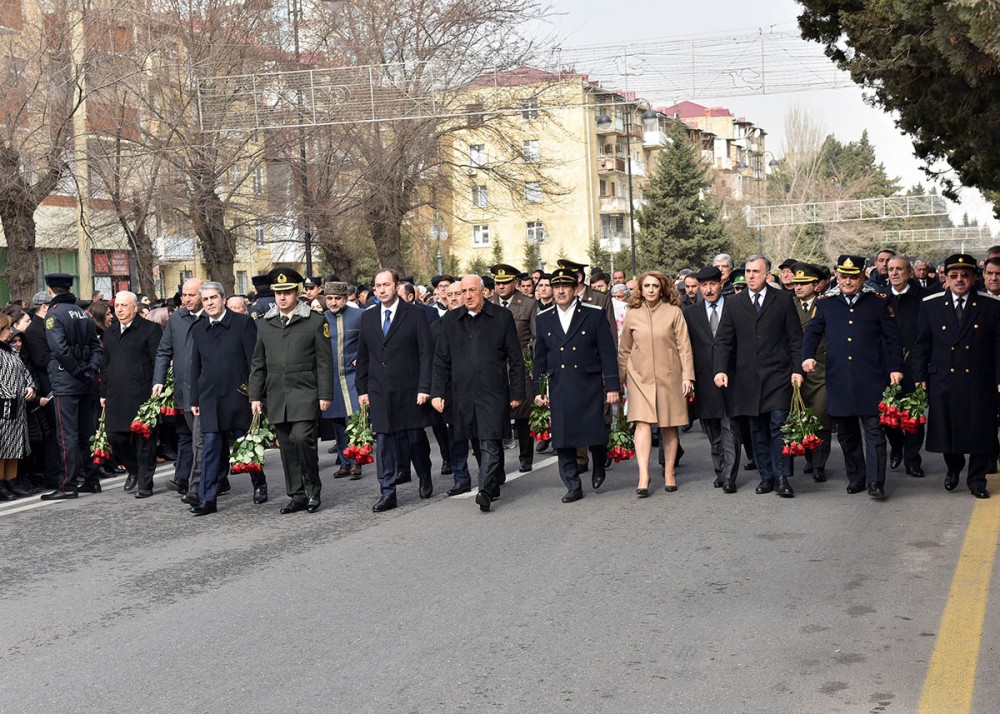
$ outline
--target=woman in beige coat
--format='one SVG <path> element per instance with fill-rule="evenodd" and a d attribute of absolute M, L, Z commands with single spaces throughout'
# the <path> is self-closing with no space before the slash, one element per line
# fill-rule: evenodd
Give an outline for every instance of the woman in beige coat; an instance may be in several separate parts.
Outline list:
<path fill-rule="evenodd" d="M 639 280 L 640 292 L 631 297 L 621 332 L 618 360 L 622 385 L 627 387 L 627 420 L 635 423 L 635 442 L 639 471 L 639 483 L 636 493 L 640 498 L 648 496 L 652 424 L 660 427 L 665 460 L 664 477 L 665 491 L 676 491 L 674 468 L 678 446 L 678 426 L 688 424 L 687 396 L 693 391 L 694 372 L 692 351 L 684 318 L 671 284 L 663 274 L 655 271 L 647 271 Z"/>

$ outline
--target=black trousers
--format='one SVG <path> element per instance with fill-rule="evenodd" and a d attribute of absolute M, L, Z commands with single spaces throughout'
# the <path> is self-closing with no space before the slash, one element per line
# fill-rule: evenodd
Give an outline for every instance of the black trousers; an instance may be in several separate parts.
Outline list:
<path fill-rule="evenodd" d="M 503 474 L 503 462 L 502 455 L 504 450 L 502 439 L 483 439 L 478 441 L 482 458 L 481 465 L 479 469 L 478 480 L 479 489 L 484 492 L 492 498 L 498 497 Z"/>
<path fill-rule="evenodd" d="M 922 424 L 917 427 L 916 433 L 905 433 L 899 428 L 883 427 L 892 452 L 902 452 L 904 466 L 908 469 L 921 466 L 922 460 L 920 452 L 924 441 L 925 428 Z"/>
<path fill-rule="evenodd" d="M 56 437 L 60 465 L 59 490 L 70 490 L 74 488 L 73 481 L 81 480 L 85 483 L 92 483 L 100 481 L 89 458 L 90 450 L 89 441 L 96 431 L 97 420 L 94 405 L 97 398 L 90 394 L 81 395 L 59 395 L 54 398 L 56 415 Z"/>
<path fill-rule="evenodd" d="M 153 491 L 153 478 L 156 466 L 156 438 L 145 439 L 141 435 L 130 432 L 108 432 L 108 439 L 117 462 L 125 466 L 129 474 L 137 477 L 137 490 L 142 491 Z"/>
<path fill-rule="evenodd" d="M 423 429 L 408 429 L 395 432 L 376 434 L 376 458 L 377 476 L 383 497 L 394 497 L 396 493 L 395 484 L 398 473 L 408 471 L 411 461 L 419 479 L 431 479 L 431 465 L 429 441 Z"/>
<path fill-rule="evenodd" d="M 451 440 L 447 425 L 442 421 L 432 424 L 432 430 L 439 448 L 442 465 L 449 464 L 451 460 L 450 451 L 450 446 Z"/>
<path fill-rule="evenodd" d="M 595 463 L 602 463 L 606 456 L 606 444 L 601 444 L 588 447 L 566 447 L 556 449 L 557 453 L 559 473 L 561 479 L 569 492 L 582 491 L 582 483 L 580 477 L 580 470 L 578 462 L 578 448 L 588 450 Z"/>
<path fill-rule="evenodd" d="M 530 433 L 530 420 L 526 418 L 518 418 L 514 420 L 515 431 L 519 447 L 519 460 L 521 464 L 532 464 L 534 455 L 535 445 L 534 440 Z"/>
<path fill-rule="evenodd" d="M 967 477 L 967 485 L 970 490 L 986 487 L 986 476 L 990 467 L 994 465 L 995 460 L 992 454 L 970 454 L 968 461 L 969 467 Z M 943 456 L 949 472 L 960 473 L 966 464 L 966 458 L 964 454 L 946 453 Z"/>
<path fill-rule="evenodd" d="M 310 498 L 319 498 L 321 489 L 318 460 L 317 443 L 317 426 L 315 421 L 296 421 L 292 422 L 281 422 L 274 424 L 277 433 L 287 495 L 293 500 L 304 503 Z"/>
<path fill-rule="evenodd" d="M 844 455 L 846 474 L 851 485 L 860 486 L 884 485 L 886 474 L 886 438 L 881 426 L 878 422 L 879 416 L 856 416 L 854 417 L 836 417 L 838 439 Z M 864 443 L 862 446 L 862 430 L 864 434 Z"/>

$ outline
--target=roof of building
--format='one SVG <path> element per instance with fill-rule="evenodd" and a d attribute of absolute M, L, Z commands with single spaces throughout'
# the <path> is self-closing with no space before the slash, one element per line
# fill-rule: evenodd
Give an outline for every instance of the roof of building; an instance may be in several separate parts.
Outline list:
<path fill-rule="evenodd" d="M 724 107 L 713 107 L 709 108 L 691 101 L 684 101 L 671 106 L 658 109 L 665 114 L 683 119 L 706 117 L 733 117 L 732 111 Z"/>

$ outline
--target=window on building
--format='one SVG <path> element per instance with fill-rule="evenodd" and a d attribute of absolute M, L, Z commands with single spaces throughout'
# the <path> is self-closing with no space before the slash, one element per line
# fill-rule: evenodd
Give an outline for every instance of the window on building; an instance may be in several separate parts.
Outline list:
<path fill-rule="evenodd" d="M 473 206 L 480 208 L 486 208 L 488 205 L 488 191 L 486 185 L 476 185 L 471 187 L 471 199 Z"/>
<path fill-rule="evenodd" d="M 621 215 L 601 215 L 601 238 L 607 240 L 615 237 L 624 238 L 625 232 L 625 218 Z"/>
<path fill-rule="evenodd" d="M 473 247 L 479 247 L 488 246 L 490 243 L 489 225 L 473 225 Z"/>
<path fill-rule="evenodd" d="M 193 272 L 189 270 L 179 270 L 179 277 L 180 283 L 182 286 L 184 282 L 193 278 Z"/>
<path fill-rule="evenodd" d="M 234 192 L 239 190 L 244 178 L 244 170 L 242 164 L 238 163 L 234 163 L 230 170 L 230 177 L 231 187 Z"/>
<path fill-rule="evenodd" d="M 469 146 L 469 160 L 472 167 L 484 167 L 487 163 L 487 152 L 485 144 L 475 144 Z"/>
<path fill-rule="evenodd" d="M 265 224 L 260 218 L 254 221 L 254 229 L 255 243 L 257 248 L 264 248 L 267 243 Z"/>
<path fill-rule="evenodd" d="M 532 121 L 538 119 L 538 104 L 537 99 L 530 98 L 522 101 L 522 111 L 521 115 L 523 120 L 528 121 Z"/>
<path fill-rule="evenodd" d="M 540 243 L 545 241 L 546 236 L 543 222 L 539 221 L 529 221 L 526 225 L 526 235 L 528 243 Z"/>
<path fill-rule="evenodd" d="M 259 166 L 254 169 L 252 181 L 253 192 L 258 195 L 264 193 L 264 168 Z"/>
<path fill-rule="evenodd" d="M 466 106 L 466 123 L 468 128 L 475 128 L 480 126 L 484 123 L 483 114 L 484 108 L 482 104 L 470 104 Z"/>
<path fill-rule="evenodd" d="M 542 199 L 542 190 L 541 183 L 536 181 L 525 182 L 525 201 L 530 204 L 534 204 L 541 203 Z"/>
<path fill-rule="evenodd" d="M 237 294 L 246 295 L 249 291 L 249 284 L 247 271 L 237 271 L 236 276 L 236 290 Z"/>
<path fill-rule="evenodd" d="M 525 140 L 522 144 L 522 152 L 523 158 L 526 163 L 536 163 L 540 161 L 540 150 L 538 140 Z"/>

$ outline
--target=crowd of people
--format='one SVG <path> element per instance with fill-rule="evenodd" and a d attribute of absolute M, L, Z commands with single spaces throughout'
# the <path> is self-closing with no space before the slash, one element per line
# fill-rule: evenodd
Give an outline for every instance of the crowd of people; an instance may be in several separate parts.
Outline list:
<path fill-rule="evenodd" d="M 338 460 L 332 478 L 361 479 L 364 471 L 347 449 L 349 419 L 365 407 L 375 435 L 376 513 L 398 507 L 397 487 L 417 477 L 420 499 L 434 495 L 430 436 L 438 447 L 449 496 L 472 492 L 470 452 L 477 465 L 479 509 L 492 511 L 505 480 L 505 451 L 516 449 L 519 472 L 531 472 L 536 452 L 554 451 L 568 504 L 584 497 L 582 474 L 591 472 L 591 488 L 600 489 L 610 465 L 608 438 L 613 420 L 630 424 L 638 470 L 635 497 L 650 496 L 654 446 L 665 492 L 678 490 L 675 467 L 682 455 L 681 436 L 696 420 L 710 441 L 713 485 L 729 495 L 738 491 L 741 466 L 759 475 L 756 493 L 793 497 L 794 460 L 783 431 L 795 395 L 818 419 L 818 448 L 806 452 L 802 471 L 817 482 L 827 481 L 833 433 L 842 447 L 847 493 L 886 497 L 886 472 L 903 467 L 909 477 L 922 478 L 922 451 L 943 454 L 946 490 L 955 490 L 967 465 L 966 485 L 973 496 L 987 499 L 986 475 L 997 469 L 1000 378 L 1000 245 L 983 258 L 955 253 L 936 266 L 883 249 L 868 266 L 864 256 L 841 255 L 832 267 L 788 259 L 773 269 L 767 256 L 751 255 L 740 268 L 724 253 L 707 266 L 670 275 L 652 269 L 628 281 L 623 271 L 606 272 L 562 259 L 555 271 L 526 273 L 506 264 L 493 265 L 488 275 L 435 276 L 427 288 L 386 268 L 368 286 L 308 276 L 282 266 L 255 278 L 253 294 L 231 296 L 219 282 L 188 279 L 173 298 L 155 303 L 126 290 L 82 302 L 71 291 L 73 275 L 51 273 L 29 309 L 12 302 L 0 316 L 0 501 L 31 496 L 57 501 L 100 490 L 105 477 L 125 473 L 124 490 L 140 499 L 152 496 L 157 461 L 173 460 L 173 474 L 166 484 L 197 517 L 217 513 L 218 497 L 230 489 L 230 448 L 261 413 L 275 426 L 287 500 L 280 513 L 314 512 L 321 507 L 320 441 L 331 441 Z M 885 424 L 879 407 L 889 384 L 905 395 L 924 388 L 929 403 L 925 425 L 905 430 Z M 141 405 L 172 387 L 174 407 L 151 436 L 132 427 Z M 101 421 L 113 454 L 110 465 L 92 458 L 90 441 Z M 252 472 L 253 504 L 269 501 L 266 474 Z M 531 424 L 547 408 L 550 422 L 541 434 Z"/>

